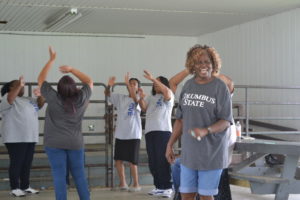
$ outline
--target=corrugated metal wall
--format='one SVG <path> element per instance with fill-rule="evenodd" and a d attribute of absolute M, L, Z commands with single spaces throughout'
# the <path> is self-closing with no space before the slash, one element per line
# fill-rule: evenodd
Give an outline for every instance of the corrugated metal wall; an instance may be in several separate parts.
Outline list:
<path fill-rule="evenodd" d="M 230 28 L 210 34 L 199 37 L 199 43 L 203 43 L 211 45 L 215 47 L 221 55 L 223 62 L 223 72 L 230 75 L 234 79 L 237 84 L 245 84 L 278 85 L 300 85 L 300 80 L 298 75 L 300 71 L 300 8 L 292 11 L 283 13 Z"/>
<path fill-rule="evenodd" d="M 23 74 L 27 81 L 36 81 L 39 72 L 49 58 L 48 45 L 52 45 L 57 53 L 57 60 L 55 63 L 55 67 L 49 74 L 49 81 L 57 81 L 61 75 L 56 67 L 66 64 L 76 67 L 90 75 L 97 82 L 107 82 L 109 76 L 113 75 L 117 77 L 117 81 L 123 82 L 125 73 L 128 72 L 144 81 L 146 81 L 143 77 L 143 69 L 149 69 L 155 76 L 162 75 L 170 77 L 183 68 L 185 60 L 185 55 L 188 48 L 197 42 L 197 38 L 187 37 L 148 36 L 134 37 L 125 37 L 103 36 L 99 37 L 89 36 L 73 36 L 29 35 L 18 35 L 0 34 L 0 70 L 1 68 L 0 79 L 1 82 L 17 78 L 19 75 Z"/>
<path fill-rule="evenodd" d="M 117 76 L 117 82 L 124 82 L 124 76 L 128 71 L 133 76 L 138 78 L 144 82 L 150 82 L 143 77 L 143 70 L 146 69 L 150 70 L 154 76 L 163 75 L 169 78 L 179 71 L 183 69 L 185 59 L 185 55 L 188 48 L 197 42 L 197 38 L 187 37 L 180 37 L 146 36 L 133 37 L 99 36 L 82 36 L 68 35 L 64 36 L 46 35 L 33 33 L 32 35 L 18 35 L 0 34 L 0 82 L 10 81 L 17 78 L 21 75 L 25 75 L 25 80 L 29 82 L 36 82 L 38 74 L 49 58 L 48 45 L 52 45 L 57 53 L 57 59 L 53 67 L 49 73 L 48 81 L 57 82 L 62 75 L 58 70 L 59 65 L 67 64 L 76 67 L 91 76 L 95 82 L 100 82 L 107 83 L 109 76 Z M 104 114 L 104 106 L 90 105 L 86 113 L 87 116 L 100 116 Z M 104 130 L 104 124 L 100 124 L 92 120 L 83 121 L 83 130 L 88 131 L 89 124 L 95 124 L 95 129 L 101 132 Z M 92 99 L 103 99 L 103 88 L 94 88 Z M 92 143 L 98 142 L 98 140 L 92 137 L 87 137 L 85 143 Z M 39 128 L 43 131 L 43 122 Z M 44 110 L 39 114 L 43 116 Z"/>
<path fill-rule="evenodd" d="M 300 86 L 300 9 L 294 10 L 251 22 L 199 37 L 198 43 L 207 44 L 215 47 L 221 55 L 223 61 L 222 72 L 232 78 L 236 84 L 243 85 L 251 85 Z M 300 98 L 300 90 L 281 91 L 275 90 L 253 90 L 250 100 L 263 100 L 289 102 L 299 102 Z M 257 106 L 252 109 L 251 116 L 299 116 L 300 106 Z M 270 122 L 274 123 L 300 128 L 299 121 L 295 120 L 288 121 L 280 120 Z M 243 97 L 237 95 L 233 99 L 238 100 Z"/>

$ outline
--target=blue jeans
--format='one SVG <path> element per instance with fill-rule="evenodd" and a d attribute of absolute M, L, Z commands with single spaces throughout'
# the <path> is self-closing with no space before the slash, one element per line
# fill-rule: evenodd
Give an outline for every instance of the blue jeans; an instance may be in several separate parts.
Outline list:
<path fill-rule="evenodd" d="M 175 162 L 171 165 L 171 169 L 172 173 L 173 184 L 175 192 L 179 192 L 180 180 L 180 163 L 181 165 L 180 160 L 180 158 L 176 158 Z"/>
<path fill-rule="evenodd" d="M 71 150 L 46 147 L 45 148 L 46 152 L 51 166 L 53 179 L 54 179 L 54 184 L 55 190 L 56 200 L 67 200 L 67 186 L 66 182 L 67 166 L 67 162 L 68 164 L 74 181 L 80 198 L 80 200 L 90 200 L 90 195 L 87 182 L 85 175 L 84 164 L 84 149 L 76 150 Z"/>

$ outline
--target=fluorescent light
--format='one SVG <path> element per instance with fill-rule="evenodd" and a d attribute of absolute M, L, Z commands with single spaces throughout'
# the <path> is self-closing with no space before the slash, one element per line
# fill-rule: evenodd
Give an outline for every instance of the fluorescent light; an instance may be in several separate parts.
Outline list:
<path fill-rule="evenodd" d="M 62 15 L 59 16 L 49 23 L 45 29 L 43 30 L 48 31 L 58 31 L 64 28 L 75 21 L 79 19 L 82 15 L 81 13 L 77 11 L 77 8 L 71 8 L 70 10 Z"/>

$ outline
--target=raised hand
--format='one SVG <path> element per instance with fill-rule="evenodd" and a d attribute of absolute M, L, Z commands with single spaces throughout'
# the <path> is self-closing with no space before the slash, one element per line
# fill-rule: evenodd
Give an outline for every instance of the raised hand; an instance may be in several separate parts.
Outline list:
<path fill-rule="evenodd" d="M 73 68 L 72 67 L 67 65 L 62 65 L 64 66 L 60 66 L 59 69 L 62 73 L 67 73 L 71 72 Z"/>
<path fill-rule="evenodd" d="M 49 50 L 50 60 L 53 61 L 56 59 L 56 53 L 51 46 L 49 46 Z"/>
<path fill-rule="evenodd" d="M 40 97 L 41 95 L 40 88 L 35 88 L 33 91 L 33 92 L 36 97 Z"/>
<path fill-rule="evenodd" d="M 110 77 L 108 82 L 108 86 L 112 87 L 115 83 L 116 77 L 114 76 L 112 77 Z"/>
<path fill-rule="evenodd" d="M 145 78 L 151 81 L 153 81 L 155 79 L 149 71 L 145 70 L 144 71 L 145 74 L 144 75 Z"/>
<path fill-rule="evenodd" d="M 25 86 L 25 82 L 24 77 L 23 75 L 19 77 L 19 83 L 21 87 L 24 87 Z"/>
<path fill-rule="evenodd" d="M 129 72 L 127 72 L 124 79 L 125 81 L 125 83 L 128 87 L 129 85 Z"/>

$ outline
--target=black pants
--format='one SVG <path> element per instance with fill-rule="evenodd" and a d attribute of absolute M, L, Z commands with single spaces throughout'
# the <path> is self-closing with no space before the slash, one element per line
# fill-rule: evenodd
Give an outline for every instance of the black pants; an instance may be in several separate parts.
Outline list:
<path fill-rule="evenodd" d="M 15 189 L 19 188 L 23 190 L 27 189 L 29 186 L 30 169 L 32 163 L 35 146 L 35 143 L 5 143 L 6 148 L 7 148 L 10 160 L 9 171 L 10 186 L 12 190 Z"/>
<path fill-rule="evenodd" d="M 171 170 L 170 165 L 167 161 L 165 156 L 166 148 L 171 133 L 170 132 L 162 131 L 153 131 L 146 134 L 146 144 L 147 152 L 148 156 L 149 168 L 154 180 L 154 184 L 157 189 L 168 189 L 172 188 L 171 175 Z"/>
<path fill-rule="evenodd" d="M 228 169 L 223 169 L 223 172 L 222 172 L 220 181 L 218 189 L 219 191 L 218 195 L 214 196 L 214 200 L 230 200 L 232 199 L 231 194 L 230 185 L 229 180 Z"/>

